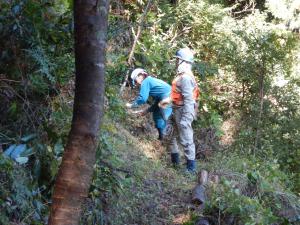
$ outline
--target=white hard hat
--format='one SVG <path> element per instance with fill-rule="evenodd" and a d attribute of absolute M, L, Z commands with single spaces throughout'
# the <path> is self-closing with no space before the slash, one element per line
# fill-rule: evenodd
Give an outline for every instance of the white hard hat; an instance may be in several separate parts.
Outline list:
<path fill-rule="evenodd" d="M 194 61 L 194 52 L 190 49 L 187 47 L 185 48 L 179 49 L 176 53 L 175 57 L 190 63 L 193 63 Z"/>
<path fill-rule="evenodd" d="M 131 78 L 134 85 L 135 80 L 139 74 L 147 74 L 147 73 L 144 69 L 140 68 L 136 68 L 138 69 L 133 70 L 131 74 Z"/>

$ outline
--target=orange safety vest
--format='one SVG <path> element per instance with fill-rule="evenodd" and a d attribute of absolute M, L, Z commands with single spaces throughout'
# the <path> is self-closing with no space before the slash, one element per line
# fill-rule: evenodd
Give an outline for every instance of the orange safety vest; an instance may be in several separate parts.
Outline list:
<path fill-rule="evenodd" d="M 183 97 L 181 92 L 178 86 L 177 87 L 177 82 L 182 78 L 182 74 L 180 74 L 173 80 L 172 85 L 171 96 L 172 102 L 176 105 L 180 106 L 183 105 Z M 195 86 L 193 90 L 193 98 L 196 102 L 197 101 L 200 95 L 200 90 L 197 83 L 195 78 L 193 74 L 189 74 L 187 75 L 192 76 L 193 80 L 194 80 Z"/>

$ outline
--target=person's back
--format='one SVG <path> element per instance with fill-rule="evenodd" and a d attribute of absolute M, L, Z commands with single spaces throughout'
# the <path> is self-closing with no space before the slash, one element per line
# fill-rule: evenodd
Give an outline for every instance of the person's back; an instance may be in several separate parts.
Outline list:
<path fill-rule="evenodd" d="M 154 103 L 140 115 L 144 115 L 149 112 L 153 112 L 153 119 L 155 123 L 155 127 L 156 127 L 159 133 L 159 139 L 162 139 L 163 135 L 163 131 L 166 125 L 166 121 L 172 112 L 172 108 L 170 106 L 164 109 L 159 107 L 159 102 L 170 96 L 171 90 L 171 86 L 165 82 L 159 79 L 153 77 L 149 75 L 144 69 L 138 68 L 133 71 L 131 76 L 133 83 L 137 83 L 141 85 L 139 95 L 132 104 L 127 104 L 127 107 L 132 108 L 137 107 L 140 105 L 145 104 L 150 96 L 154 99 Z"/>
<path fill-rule="evenodd" d="M 145 79 L 144 79 L 141 85 L 141 90 L 145 89 L 146 90 L 144 91 L 149 90 L 149 95 L 154 98 L 154 99 L 159 101 L 169 96 L 171 92 L 171 86 L 165 82 L 159 79 L 155 78 L 151 76 L 149 76 Z M 146 87 L 147 86 L 149 87 Z"/>

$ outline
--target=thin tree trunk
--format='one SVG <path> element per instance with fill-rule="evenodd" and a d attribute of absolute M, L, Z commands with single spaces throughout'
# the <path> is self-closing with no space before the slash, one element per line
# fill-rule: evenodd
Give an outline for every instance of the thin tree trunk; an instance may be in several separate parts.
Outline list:
<path fill-rule="evenodd" d="M 87 196 L 92 176 L 96 149 L 98 142 L 98 134 L 103 112 L 104 88 L 105 60 L 106 37 L 107 31 L 109 0 L 74 0 L 74 7 L 75 35 L 75 53 L 76 75 L 76 83 L 72 125 L 62 161 L 56 180 L 52 200 L 51 213 L 49 219 L 49 225 L 72 225 L 79 224 L 82 203 Z"/>
<path fill-rule="evenodd" d="M 263 111 L 264 99 L 264 70 L 263 68 L 260 72 L 259 81 L 259 94 L 260 104 L 258 117 L 257 122 L 257 128 L 255 142 L 254 149 L 254 153 L 259 148 L 261 136 L 261 132 L 262 118 Z"/>
<path fill-rule="evenodd" d="M 137 34 L 135 35 L 134 42 L 131 49 L 128 59 L 127 63 L 130 67 L 132 64 L 132 62 L 134 53 L 136 46 L 137 43 L 141 33 L 144 21 L 151 5 L 153 0 L 148 0 L 147 4 L 142 15 L 140 19 L 139 24 L 137 31 Z M 126 84 L 128 80 L 129 74 L 129 69 L 126 74 L 125 79 L 122 85 L 121 86 L 120 90 L 120 94 L 122 94 L 126 86 Z M 134 31 L 133 32 L 134 34 Z"/>
<path fill-rule="evenodd" d="M 243 79 L 242 84 L 242 98 L 240 108 L 243 108 L 244 104 L 245 92 L 245 82 Z"/>
<path fill-rule="evenodd" d="M 134 51 L 136 47 L 136 45 L 141 33 L 143 24 L 150 7 L 152 2 L 152 0 L 148 0 L 146 7 L 144 10 L 143 15 L 141 17 L 137 31 L 131 51 L 129 55 L 128 62 L 129 65 L 131 65 L 134 52 Z"/>

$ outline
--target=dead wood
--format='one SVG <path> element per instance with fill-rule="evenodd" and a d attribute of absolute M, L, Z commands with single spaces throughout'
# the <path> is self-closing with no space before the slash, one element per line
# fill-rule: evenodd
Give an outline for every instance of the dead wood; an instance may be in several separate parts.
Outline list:
<path fill-rule="evenodd" d="M 207 184 L 208 180 L 208 172 L 205 170 L 201 170 L 199 174 L 198 180 L 199 184 L 203 185 Z"/>
<path fill-rule="evenodd" d="M 205 187 L 202 185 L 198 184 L 194 189 L 193 191 L 192 198 L 192 203 L 196 205 L 200 205 L 204 204 L 205 200 L 206 202 L 206 198 Z"/>
<path fill-rule="evenodd" d="M 206 219 L 202 218 L 200 219 L 197 221 L 196 221 L 195 225 L 210 225 L 209 221 Z"/>
<path fill-rule="evenodd" d="M 135 37 L 128 59 L 127 63 L 131 68 L 132 66 L 132 62 L 134 53 L 136 46 L 136 45 L 141 34 L 141 33 L 146 16 L 152 3 L 152 0 L 148 0 L 146 7 L 147 8 L 145 8 L 140 20 L 139 25 L 137 29 L 137 33 L 135 36 L 134 31 L 133 29 L 133 33 Z M 120 89 L 120 94 L 122 94 L 126 86 L 129 76 L 129 69 L 126 74 L 125 79 Z"/>

